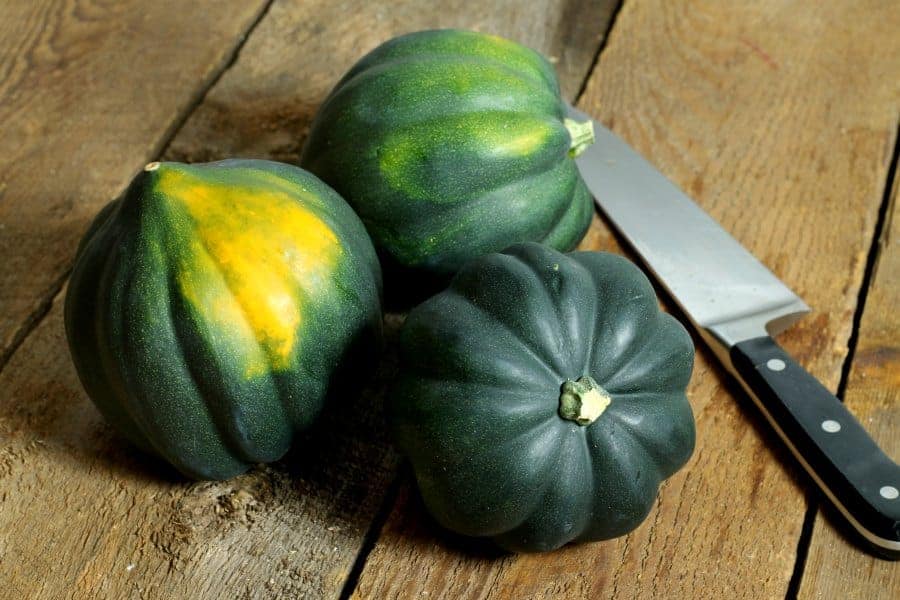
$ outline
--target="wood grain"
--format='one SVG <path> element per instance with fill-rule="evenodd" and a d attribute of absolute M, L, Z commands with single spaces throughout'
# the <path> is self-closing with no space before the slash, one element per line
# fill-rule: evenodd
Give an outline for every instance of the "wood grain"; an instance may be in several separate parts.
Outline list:
<path fill-rule="evenodd" d="M 265 0 L 248 2 L 221 0 L 186 3 L 170 0 L 156 2 L 80 0 L 10 0 L 0 3 L 0 215 L 0 361 L 1 369 L 12 349 L 44 313 L 70 267 L 74 250 L 89 218 L 125 187 L 133 174 L 157 154 L 181 118 L 224 67 L 245 32 L 265 5 Z"/>
<path fill-rule="evenodd" d="M 788 350 L 833 391 L 837 386 L 866 259 L 882 195 L 898 117 L 898 12 L 885 2 L 746 2 L 629 0 L 624 4 L 580 106 L 603 120 L 674 180 L 815 308 L 814 314 L 781 337 Z M 806 505 L 803 492 L 811 485 L 739 390 L 704 349 L 699 352 L 689 395 L 698 422 L 697 452 L 687 467 L 664 485 L 657 506 L 642 526 L 622 539 L 567 548 L 545 556 L 499 556 L 439 531 L 426 517 L 414 494 L 405 487 L 361 575 L 355 597 L 512 598 L 783 598 L 787 591 Z M 583 247 L 594 247 L 601 236 L 587 240 Z"/>
<path fill-rule="evenodd" d="M 364 54 L 395 35 L 425 29 L 462 27 L 505 36 L 543 52 L 556 64 L 565 96 L 572 99 L 584 80 L 617 2 L 613 0 L 540 0 L 524 3 L 513 0 L 473 3 L 462 0 L 435 1 L 397 0 L 387 5 L 380 3 L 291 0 L 276 2 L 254 36 L 248 41 L 243 53 L 246 57 L 229 70 L 193 115 L 166 155 L 170 159 L 194 162 L 214 160 L 227 156 L 262 157 L 296 163 L 313 115 L 322 99 L 345 71 Z"/>
<path fill-rule="evenodd" d="M 879 244 L 876 267 L 868 293 L 844 400 L 850 410 L 857 416 L 888 455 L 900 462 L 900 314 L 897 309 L 900 304 L 900 216 L 897 212 L 900 178 L 895 178 L 885 225 Z M 890 600 L 900 595 L 900 563 L 878 559 L 862 551 L 835 509 L 826 506 L 817 515 L 799 596 L 807 599 Z"/>
<path fill-rule="evenodd" d="M 346 408 L 332 410 L 286 459 L 226 482 L 190 484 L 127 445 L 106 426 L 81 389 L 68 358 L 62 329 L 62 292 L 50 301 L 48 314 L 18 348 L 0 375 L 0 580 L 0 590 L 15 597 L 284 598 L 338 596 L 395 470 L 397 458 L 384 439 L 381 411 L 382 391 L 393 370 L 390 352 L 372 385 Z M 460 1 L 423 3 L 410 0 L 386 7 L 367 2 L 277 1 L 254 30 L 233 66 L 220 79 L 175 138 L 166 157 L 199 160 L 238 156 L 295 159 L 314 109 L 342 73 L 362 53 L 396 34 L 443 25 L 478 28 L 517 39 L 558 58 L 565 89 L 577 91 L 591 64 L 611 3 L 543 1 L 525 6 L 516 2 L 484 3 L 476 7 Z M 105 164 L 90 174 L 108 183 L 91 187 L 91 203 L 63 212 L 70 240 L 84 229 L 91 212 L 117 192 L 117 163 L 108 171 Z M 9 222 L 23 232 L 43 233 L 24 207 L 9 207 Z M 147 159 L 134 147 L 117 145 L 118 162 L 127 162 L 126 173 Z M 595 30 L 563 20 L 581 5 Z M 55 254 L 60 274 L 71 260 L 71 249 L 60 244 Z M 135 39 L 123 53 L 141 53 L 142 39 Z M 22 256 L 37 255 L 37 245 L 20 249 Z M 52 151 L 28 138 L 37 153 Z M 397 317 L 389 317 L 390 332 L 396 329 Z M 39 180 L 31 194 L 44 193 Z M 152 78 L 141 89 L 154 88 Z M 3 272 L 3 285 L 13 277 Z"/>
<path fill-rule="evenodd" d="M 384 444 L 380 413 L 370 409 L 380 403 L 381 389 L 392 374 L 390 357 L 366 392 L 324 418 L 321 428 L 301 439 L 285 460 L 224 482 L 187 483 L 162 464 L 130 447 L 110 430 L 86 398 L 65 351 L 60 294 L 47 317 L 13 357 L 0 379 L 0 440 L 0 588 L 10 597 L 151 598 L 284 597 L 332 594 L 342 586 L 347 567 L 381 499 L 383 484 L 393 474 L 395 459 Z M 361 415 L 348 422 L 346 414 Z"/>

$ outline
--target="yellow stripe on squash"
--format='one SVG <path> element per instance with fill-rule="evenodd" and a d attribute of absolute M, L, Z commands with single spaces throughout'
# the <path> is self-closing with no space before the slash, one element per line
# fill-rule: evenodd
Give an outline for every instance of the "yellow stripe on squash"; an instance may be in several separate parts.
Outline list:
<path fill-rule="evenodd" d="M 171 202 L 175 202 L 189 215 L 193 238 L 177 261 L 175 277 L 183 296 L 194 308 L 212 337 L 224 336 L 223 342 L 239 356 L 232 357 L 243 362 L 245 378 L 289 368 L 298 346 L 298 335 L 303 316 L 302 298 L 314 296 L 325 287 L 342 253 L 338 238 L 328 225 L 301 203 L 280 178 L 266 173 L 249 173 L 247 185 L 208 180 L 180 169 L 163 169 L 158 175 L 157 190 Z M 253 181 L 260 181 L 265 185 L 255 186 Z"/>

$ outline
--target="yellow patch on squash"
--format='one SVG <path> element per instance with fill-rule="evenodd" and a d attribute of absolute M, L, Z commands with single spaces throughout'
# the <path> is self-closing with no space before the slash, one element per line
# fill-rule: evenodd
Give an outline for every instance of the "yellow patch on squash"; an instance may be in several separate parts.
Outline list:
<path fill-rule="evenodd" d="M 190 218 L 193 237 L 177 264 L 176 280 L 183 296 L 194 308 L 208 329 L 208 334 L 231 349 L 244 364 L 244 376 L 248 378 L 289 367 L 298 345 L 298 330 L 303 319 L 302 296 L 315 295 L 333 271 L 341 254 L 341 247 L 335 233 L 317 216 L 302 204 L 284 180 L 263 172 L 248 172 L 247 183 L 237 185 L 200 177 L 180 169 L 163 169 L 158 175 L 157 190 Z"/>
<path fill-rule="evenodd" d="M 387 135 L 379 151 L 379 169 L 389 185 L 415 199 L 424 199 L 437 203 L 455 202 L 455 195 L 447 192 L 445 183 L 440 177 L 441 169 L 434 165 L 450 165 L 464 157 L 470 160 L 476 156 L 490 168 L 493 161 L 526 159 L 549 143 L 559 128 L 559 124 L 547 118 L 513 113 L 487 112 L 454 116 L 412 129 L 406 129 Z"/>
<path fill-rule="evenodd" d="M 497 145 L 498 153 L 516 156 L 525 156 L 537 150 L 547 141 L 551 134 L 550 127 L 536 127 L 528 131 L 521 132 L 504 140 L 498 140 Z"/>

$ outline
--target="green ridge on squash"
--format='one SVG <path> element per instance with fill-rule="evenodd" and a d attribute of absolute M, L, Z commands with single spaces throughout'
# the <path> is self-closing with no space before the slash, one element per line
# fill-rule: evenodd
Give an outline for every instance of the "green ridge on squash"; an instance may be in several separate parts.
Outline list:
<path fill-rule="evenodd" d="M 566 543 L 607 539 L 630 532 L 644 520 L 656 498 L 661 481 L 679 470 L 691 456 L 695 440 L 694 418 L 685 394 L 693 363 L 693 342 L 675 318 L 660 311 L 651 283 L 637 267 L 620 256 L 595 252 L 563 254 L 540 244 L 525 243 L 470 261 L 458 272 L 447 289 L 411 310 L 400 335 L 400 372 L 388 400 L 388 419 L 397 444 L 410 460 L 425 504 L 437 521 L 460 534 L 489 538 L 506 549 L 526 552 L 551 550 Z"/>
<path fill-rule="evenodd" d="M 593 211 L 592 200 L 572 159 L 594 140 L 591 124 L 568 121 L 554 69 L 539 53 L 503 38 L 469 31 L 439 30 L 413 33 L 390 40 L 364 57 L 343 77 L 317 112 L 300 162 L 342 194 L 361 217 L 389 267 L 402 273 L 423 273 L 441 280 L 450 276 L 467 260 L 521 241 L 541 241 L 561 251 L 573 248 L 586 233 Z"/>
<path fill-rule="evenodd" d="M 294 166 L 259 160 L 230 160 L 207 164 L 151 163 L 136 177 L 122 198 L 103 209 L 81 242 L 66 298 L 66 329 L 73 358 L 86 391 L 107 419 L 138 445 L 163 457 L 184 473 L 195 478 L 224 478 L 246 470 L 252 463 L 274 461 L 287 451 L 295 431 L 307 427 L 321 410 L 335 373 L 357 357 L 374 355 L 380 339 L 381 268 L 360 220 L 335 192 L 312 175 Z"/>

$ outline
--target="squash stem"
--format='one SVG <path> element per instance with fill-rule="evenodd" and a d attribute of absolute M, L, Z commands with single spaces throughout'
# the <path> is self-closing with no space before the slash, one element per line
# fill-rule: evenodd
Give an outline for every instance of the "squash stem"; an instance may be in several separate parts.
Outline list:
<path fill-rule="evenodd" d="M 565 118 L 563 122 L 570 135 L 571 142 L 568 154 L 571 158 L 577 157 L 589 146 L 594 142 L 595 138 L 593 125 L 592 121 L 579 122 L 571 119 Z"/>
<path fill-rule="evenodd" d="M 611 402 L 611 396 L 592 378 L 586 375 L 575 381 L 568 380 L 563 383 L 559 401 L 559 414 L 562 418 L 573 421 L 582 426 L 590 425 L 604 412 Z"/>

